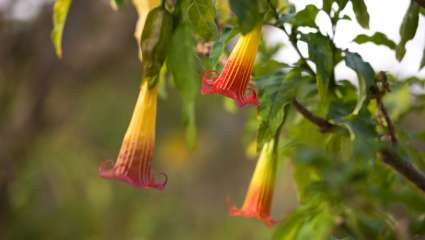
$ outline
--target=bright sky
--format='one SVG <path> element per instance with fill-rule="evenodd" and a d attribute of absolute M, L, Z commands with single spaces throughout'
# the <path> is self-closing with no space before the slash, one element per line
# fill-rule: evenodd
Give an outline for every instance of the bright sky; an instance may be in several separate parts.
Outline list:
<path fill-rule="evenodd" d="M 407 44 L 407 52 L 404 59 L 401 63 L 396 60 L 394 52 L 383 46 L 377 46 L 371 43 L 360 45 L 352 42 L 356 35 L 363 33 L 370 35 L 378 31 L 385 33 L 389 38 L 398 43 L 399 39 L 399 29 L 401 22 L 410 2 L 409 0 L 393 0 L 389 1 L 365 0 L 367 6 L 370 14 L 370 30 L 364 30 L 356 23 L 349 21 L 342 21 L 338 24 L 335 39 L 336 45 L 344 49 L 347 48 L 351 51 L 358 52 L 365 60 L 370 62 L 376 71 L 387 71 L 395 74 L 400 77 L 404 77 L 414 75 L 425 77 L 425 69 L 419 72 L 418 70 L 425 44 L 425 17 L 421 16 L 417 34 L 414 39 Z M 279 52 L 276 58 L 283 61 L 293 63 L 297 60 L 297 55 L 290 45 Z M 343 78 L 352 80 L 356 78 L 355 73 L 349 69 L 343 64 L 337 65 L 336 74 L 338 79 Z M 331 25 L 325 13 L 320 13 L 316 21 L 322 32 L 329 33 Z M 303 9 L 308 4 L 313 3 L 320 7 L 323 2 L 320 0 L 295 0 L 294 2 L 298 10 Z M 287 43 L 287 38 L 280 30 L 276 30 L 271 35 L 269 40 L 274 43 L 283 41 Z M 356 18 L 349 5 L 344 13 L 354 19 Z M 308 55 L 307 46 L 300 45 L 303 54 Z"/>

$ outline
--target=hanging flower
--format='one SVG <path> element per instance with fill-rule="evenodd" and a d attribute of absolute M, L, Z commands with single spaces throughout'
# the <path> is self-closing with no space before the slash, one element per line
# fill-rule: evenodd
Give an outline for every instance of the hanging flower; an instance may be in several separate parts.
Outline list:
<path fill-rule="evenodd" d="M 202 89 L 201 91 L 203 95 L 217 93 L 234 99 L 239 107 L 249 104 L 258 105 L 259 103 L 257 98 L 255 89 L 251 86 L 248 85 L 251 78 L 252 69 L 255 61 L 257 49 L 260 41 L 261 33 L 261 26 L 259 25 L 250 32 L 241 36 L 233 50 L 221 73 L 220 73 L 218 77 L 210 76 L 212 74 L 216 75 L 218 72 L 210 70 L 204 73 L 202 84 Z"/>
<path fill-rule="evenodd" d="M 117 161 L 112 165 L 112 161 L 106 161 L 101 164 L 99 168 L 100 176 L 109 179 L 118 179 L 127 182 L 135 187 L 144 188 L 155 188 L 161 190 L 165 187 L 167 180 L 166 174 L 160 173 L 166 178 L 161 182 L 157 182 L 151 171 L 151 164 L 155 138 L 156 111 L 157 97 L 157 91 L 156 87 L 149 89 L 149 85 L 146 79 L 142 85 L 136 105 L 128 128 L 123 140 Z M 108 170 L 108 165 L 111 166 Z"/>
<path fill-rule="evenodd" d="M 229 206 L 229 214 L 232 216 L 255 217 L 270 226 L 278 222 L 271 218 L 270 213 L 273 194 L 275 182 L 277 165 L 277 160 L 274 153 L 274 140 L 271 141 L 266 143 L 263 147 L 256 167 L 243 205 L 241 209 L 238 209 L 232 206 L 230 198 L 228 202 Z"/>

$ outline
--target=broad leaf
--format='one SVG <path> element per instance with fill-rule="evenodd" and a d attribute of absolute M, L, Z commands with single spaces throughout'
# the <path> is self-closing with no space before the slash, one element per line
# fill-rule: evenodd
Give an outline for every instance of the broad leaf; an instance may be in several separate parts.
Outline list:
<path fill-rule="evenodd" d="M 368 97 L 370 88 L 375 85 L 374 75 L 374 71 L 370 64 L 364 61 L 360 55 L 356 53 L 346 52 L 345 58 L 345 62 L 347 66 L 355 71 L 357 75 L 358 79 L 358 86 L 359 90 L 358 95 L 358 101 L 356 106 L 352 114 L 358 114 L 364 103 Z"/>
<path fill-rule="evenodd" d="M 396 57 L 400 62 L 403 58 L 405 54 L 406 50 L 405 45 L 406 47 L 407 42 L 414 38 L 415 35 L 417 30 L 419 19 L 419 6 L 416 2 L 412 0 L 402 22 L 399 33 L 401 39 L 399 45 L 397 46 L 396 53 Z"/>
<path fill-rule="evenodd" d="M 310 59 L 316 64 L 317 71 L 316 78 L 317 87 L 323 103 L 326 105 L 328 101 L 328 94 L 330 81 L 333 74 L 334 63 L 334 59 L 332 51 L 332 44 L 330 40 L 326 37 L 318 33 L 311 33 L 302 36 L 302 40 L 306 41 L 308 45 L 308 50 Z"/>
<path fill-rule="evenodd" d="M 215 40 L 213 47 L 211 51 L 209 61 L 210 59 L 210 68 L 212 69 L 216 69 L 217 64 L 219 63 L 220 57 L 224 50 L 227 45 L 230 41 L 237 33 L 236 29 L 234 28 L 232 29 L 228 28 L 223 31 L 223 32 L 220 36 L 216 42 Z"/>
<path fill-rule="evenodd" d="M 353 9 L 357 20 L 360 25 L 364 28 L 368 29 L 369 27 L 369 15 L 366 4 L 365 5 L 364 0 L 351 0 L 351 1 L 353 5 Z"/>
<path fill-rule="evenodd" d="M 184 0 L 182 4 L 182 8 L 184 12 L 185 21 L 189 23 L 192 29 L 200 36 L 205 40 L 209 40 L 213 38 L 217 33 L 217 28 L 215 22 L 215 15 L 216 15 L 214 6 L 212 0 Z"/>
<path fill-rule="evenodd" d="M 182 23 L 181 23 L 176 30 L 171 41 L 167 61 L 167 65 L 174 78 L 175 84 L 183 99 L 183 119 L 186 129 L 187 142 L 191 148 L 195 148 L 196 137 L 195 114 L 195 98 L 198 91 L 198 81 L 195 65 L 195 42 L 188 26 Z"/>
<path fill-rule="evenodd" d="M 290 20 L 290 23 L 297 26 L 316 27 L 315 20 L 319 10 L 315 5 L 307 5 L 306 8 L 301 11 L 300 11 L 293 16 Z"/>
<path fill-rule="evenodd" d="M 65 24 L 69 9 L 72 2 L 72 0 L 56 0 L 53 11 L 53 29 L 51 34 L 51 38 L 56 51 L 56 56 L 57 54 L 58 58 L 62 58 L 62 38 Z"/>
<path fill-rule="evenodd" d="M 371 42 L 377 45 L 381 45 L 389 47 L 391 49 L 395 49 L 396 47 L 396 43 L 387 37 L 384 33 L 378 32 L 377 32 L 370 36 L 363 34 L 358 35 L 353 41 L 359 44 L 363 44 L 369 42 Z"/>
<path fill-rule="evenodd" d="M 259 10 L 260 4 L 260 0 L 229 0 L 229 3 L 232 10 L 238 18 L 238 20 L 241 32 L 245 34 L 251 31 L 256 25 L 261 23 L 262 19 L 262 15 Z"/>

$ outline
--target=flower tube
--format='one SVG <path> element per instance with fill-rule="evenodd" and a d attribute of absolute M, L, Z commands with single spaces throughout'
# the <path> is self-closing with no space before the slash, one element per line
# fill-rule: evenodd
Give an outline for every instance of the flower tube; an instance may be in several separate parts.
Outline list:
<path fill-rule="evenodd" d="M 151 167 L 152 158 L 155 139 L 157 92 L 156 86 L 150 89 L 147 79 L 142 84 L 142 85 L 130 123 L 122 143 L 121 149 L 115 164 L 112 165 L 112 161 L 105 161 L 100 165 L 99 170 L 100 176 L 105 178 L 122 180 L 138 188 L 155 188 L 161 190 L 165 187 L 167 180 L 166 174 L 160 173 L 166 178 L 161 182 L 157 182 L 152 174 Z M 112 166 L 108 170 L 108 165 Z"/>
<path fill-rule="evenodd" d="M 201 92 L 203 95 L 217 93 L 234 99 L 239 107 L 241 107 L 247 104 L 259 105 L 255 89 L 251 86 L 249 84 L 254 63 L 261 36 L 261 25 L 259 25 L 250 32 L 245 35 L 242 35 L 239 39 L 224 67 L 218 77 L 209 75 L 217 72 L 210 70 L 204 73 Z"/>
<path fill-rule="evenodd" d="M 273 220 L 270 215 L 272 201 L 275 182 L 277 165 L 277 160 L 273 149 L 274 147 L 274 140 L 265 143 L 263 147 L 247 192 L 243 206 L 239 209 L 232 206 L 230 199 L 229 202 L 229 214 L 232 216 L 255 217 L 258 219 L 263 221 L 266 225 L 271 226 L 278 222 Z"/>

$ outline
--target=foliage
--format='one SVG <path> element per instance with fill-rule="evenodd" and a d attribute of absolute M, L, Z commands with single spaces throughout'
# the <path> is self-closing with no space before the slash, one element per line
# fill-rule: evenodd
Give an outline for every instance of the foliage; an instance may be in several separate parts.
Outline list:
<path fill-rule="evenodd" d="M 251 141 L 255 141 L 258 151 L 270 138 L 277 137 L 281 140 L 277 150 L 281 161 L 289 159 L 293 168 L 293 175 L 300 203 L 278 226 L 273 237 L 277 239 L 395 239 L 405 235 L 406 240 L 425 236 L 423 212 L 424 195 L 393 169 L 387 168 L 381 152 L 388 148 L 403 160 L 424 168 L 424 153 L 410 143 L 423 142 L 423 134 L 410 134 L 399 125 L 404 117 L 417 107 L 423 109 L 425 98 L 423 92 L 416 92 L 410 89 L 425 84 L 423 79 L 397 79 L 389 73 L 380 73 L 358 54 L 336 46 L 333 37 L 320 31 L 316 21 L 318 14 L 324 12 L 335 30 L 339 21 L 356 21 L 362 28 L 369 29 L 370 16 L 364 0 L 324 0 L 321 7 L 311 4 L 300 10 L 288 2 L 276 0 L 232 0 L 226 1 L 196 0 L 163 1 L 161 6 L 150 11 L 144 30 L 141 44 L 144 57 L 144 75 L 157 76 L 161 67 L 170 73 L 161 80 L 172 83 L 182 96 L 183 118 L 189 145 L 194 146 L 196 141 L 195 106 L 199 89 L 199 79 L 206 67 L 216 69 L 220 59 L 227 56 L 226 46 L 239 30 L 244 35 L 260 24 L 271 25 L 288 36 L 288 47 L 293 47 L 299 55 L 299 61 L 292 65 L 278 62 L 271 57 L 283 46 L 276 47 L 263 45 L 259 50 L 253 80 L 260 96 L 260 105 L 252 116 L 255 127 L 246 129 Z M 400 62 L 404 57 L 407 43 L 416 36 L 420 14 L 425 10 L 415 1 L 411 1 L 400 27 L 400 41 L 396 43 L 379 31 L 371 35 L 359 34 L 353 41 L 359 44 L 370 43 L 385 46 L 394 51 Z M 62 31 L 70 1 L 56 0 L 54 11 L 53 41 L 60 57 Z M 357 79 L 354 84 L 335 77 L 335 69 L 338 64 L 344 64 L 356 73 Z M 302 103 L 318 122 L 305 117 L 306 113 L 294 106 L 294 100 Z M 204 54 L 194 51 L 212 39 L 211 50 Z M 355 20 L 340 14 L 350 6 L 354 12 Z M 304 56 L 298 47 L 303 43 L 307 44 L 308 55 Z M 225 16 L 218 9 L 231 8 L 234 15 Z M 160 10 L 163 15 L 153 21 L 149 16 Z M 386 115 L 390 116 L 397 126 L 395 130 Z M 395 133 L 398 143 L 388 141 Z M 425 49 L 420 67 L 425 67 Z M 330 127 L 319 126 L 324 120 Z M 126 2 L 115 0 L 118 6 Z M 407 221 L 408 226 L 399 227 Z M 161 51 L 154 50 L 159 46 Z"/>

